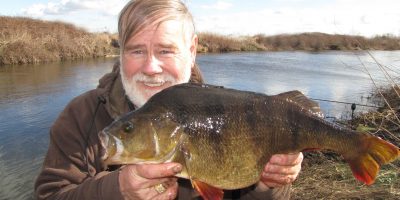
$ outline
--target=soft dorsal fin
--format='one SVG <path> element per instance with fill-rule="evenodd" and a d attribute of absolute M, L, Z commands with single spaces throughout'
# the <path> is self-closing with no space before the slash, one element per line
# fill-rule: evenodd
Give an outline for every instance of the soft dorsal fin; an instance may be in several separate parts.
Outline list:
<path fill-rule="evenodd" d="M 223 194 L 224 194 L 223 190 L 212 186 L 200 181 L 195 180 L 191 180 L 192 184 L 195 189 L 200 195 L 204 200 L 222 200 L 223 198 Z"/>
<path fill-rule="evenodd" d="M 306 97 L 304 94 L 297 90 L 293 90 L 295 91 L 290 91 L 278 94 L 279 95 L 275 95 L 276 97 L 287 100 L 291 101 L 302 107 L 307 110 L 309 110 L 311 114 L 321 117 L 323 117 L 324 116 L 322 112 L 318 103 Z"/>

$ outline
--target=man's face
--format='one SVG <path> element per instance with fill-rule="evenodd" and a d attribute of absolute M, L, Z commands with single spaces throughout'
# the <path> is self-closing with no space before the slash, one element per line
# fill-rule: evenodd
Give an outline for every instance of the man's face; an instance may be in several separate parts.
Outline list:
<path fill-rule="evenodd" d="M 135 106 L 140 107 L 152 96 L 156 93 L 170 86 L 181 83 L 188 82 L 191 74 L 191 68 L 195 61 L 197 42 L 197 36 L 193 37 L 189 36 L 184 30 L 182 21 L 169 20 L 162 23 L 159 26 L 153 25 L 146 27 L 140 32 L 126 42 L 125 47 L 121 56 L 121 72 L 123 85 L 126 93 Z"/>

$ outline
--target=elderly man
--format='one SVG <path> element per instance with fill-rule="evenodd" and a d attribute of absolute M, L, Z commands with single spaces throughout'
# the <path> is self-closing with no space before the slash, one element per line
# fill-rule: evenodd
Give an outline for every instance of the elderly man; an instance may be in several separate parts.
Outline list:
<path fill-rule="evenodd" d="M 50 130 L 50 142 L 43 168 L 35 184 L 36 198 L 41 199 L 191 199 L 198 198 L 198 194 L 192 189 L 189 181 L 175 178 L 175 174 L 181 172 L 182 166 L 178 163 L 114 166 L 105 166 L 100 157 L 101 151 L 99 143 L 98 132 L 108 125 L 115 119 L 128 112 L 140 107 L 152 96 L 161 90 L 176 84 L 187 82 L 203 82 L 200 72 L 195 63 L 197 43 L 198 39 L 194 31 L 193 19 L 186 6 L 180 0 L 137 0 L 129 2 L 121 12 L 119 20 L 120 62 L 115 65 L 113 71 L 100 79 L 98 87 L 79 96 L 72 100 L 58 118 Z M 225 192 L 225 199 L 288 199 L 290 195 L 290 185 L 298 175 L 303 157 L 301 153 L 285 155 L 274 155 L 268 162 L 264 169 L 259 182 L 253 186 L 239 190 Z"/>

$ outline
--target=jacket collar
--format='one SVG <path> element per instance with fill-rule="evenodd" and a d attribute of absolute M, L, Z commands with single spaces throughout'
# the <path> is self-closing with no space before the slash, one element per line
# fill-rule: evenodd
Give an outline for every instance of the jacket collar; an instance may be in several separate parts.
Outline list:
<path fill-rule="evenodd" d="M 117 119 L 128 112 L 132 110 L 133 106 L 126 96 L 122 84 L 120 72 L 120 65 L 119 61 L 114 64 L 112 72 L 109 73 L 102 77 L 99 82 L 98 88 L 103 89 L 103 93 L 101 94 L 106 100 L 105 108 L 109 114 L 113 119 Z"/>

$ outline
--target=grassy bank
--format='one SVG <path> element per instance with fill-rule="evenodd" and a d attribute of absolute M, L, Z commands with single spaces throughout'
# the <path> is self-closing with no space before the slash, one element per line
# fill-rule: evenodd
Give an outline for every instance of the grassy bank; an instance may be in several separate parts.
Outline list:
<path fill-rule="evenodd" d="M 311 51 L 334 50 L 400 50 L 400 38 L 389 36 L 379 36 L 372 38 L 367 38 L 360 36 L 338 35 L 333 35 L 321 33 L 284 34 L 281 35 L 267 36 L 261 34 L 253 36 L 239 36 L 241 37 L 226 36 L 210 33 L 199 33 L 199 52 L 217 52 L 240 51 L 257 51 L 261 50 L 276 51 L 289 51 L 298 50 Z"/>
<path fill-rule="evenodd" d="M 36 20 L 18 17 L 0 17 L 0 65 L 9 64 L 16 64 L 35 63 L 56 61 L 71 60 L 92 57 L 101 57 L 116 54 L 119 50 L 111 45 L 116 38 L 112 35 L 104 33 L 91 33 L 67 23 Z"/>
<path fill-rule="evenodd" d="M 328 200 L 347 199 L 356 199 L 371 200 L 375 199 L 396 200 L 400 199 L 400 180 L 399 171 L 400 162 L 396 160 L 395 164 L 384 166 L 381 170 L 374 184 L 369 186 L 363 184 L 355 179 L 349 167 L 346 163 L 335 161 L 328 159 L 320 159 L 320 163 L 312 163 L 304 164 L 301 172 L 298 178 L 294 183 L 292 189 L 292 200 L 313 199 L 324 199 Z"/>
<path fill-rule="evenodd" d="M 219 53 L 223 52 L 242 51 L 259 51 L 268 50 L 262 44 L 258 43 L 254 37 L 235 37 L 225 36 L 213 33 L 199 33 L 198 35 L 199 39 L 199 43 L 197 51 L 201 53 Z"/>
<path fill-rule="evenodd" d="M 293 194 L 292 199 L 388 199 L 392 200 L 400 198 L 400 161 L 399 159 L 388 165 L 383 166 L 374 184 L 369 187 L 355 180 L 348 165 L 337 155 L 330 152 L 320 153 L 321 152 L 306 153 L 302 171 L 293 186 Z M 379 105 L 384 105 L 378 110 L 360 114 L 354 120 L 347 122 L 343 124 L 351 124 L 352 128 L 369 132 L 374 135 L 378 136 L 400 147 L 400 88 L 397 86 L 390 87 L 380 88 L 375 91 L 370 101 Z"/>
<path fill-rule="evenodd" d="M 118 47 L 117 34 L 101 33 L 91 33 L 83 29 L 67 23 L 36 20 L 28 18 L 0 16 L 0 65 L 11 64 L 39 63 L 44 62 L 71 60 L 92 57 L 101 57 L 118 54 Z M 284 51 L 301 50 L 310 51 L 333 50 L 400 50 L 400 38 L 385 36 L 370 38 L 365 38 L 360 36 L 332 35 L 320 33 L 308 33 L 289 35 L 285 34 L 272 36 L 259 35 L 251 36 L 229 36 L 212 33 L 199 33 L 199 43 L 198 52 L 203 53 L 215 53 L 237 51 Z"/>

